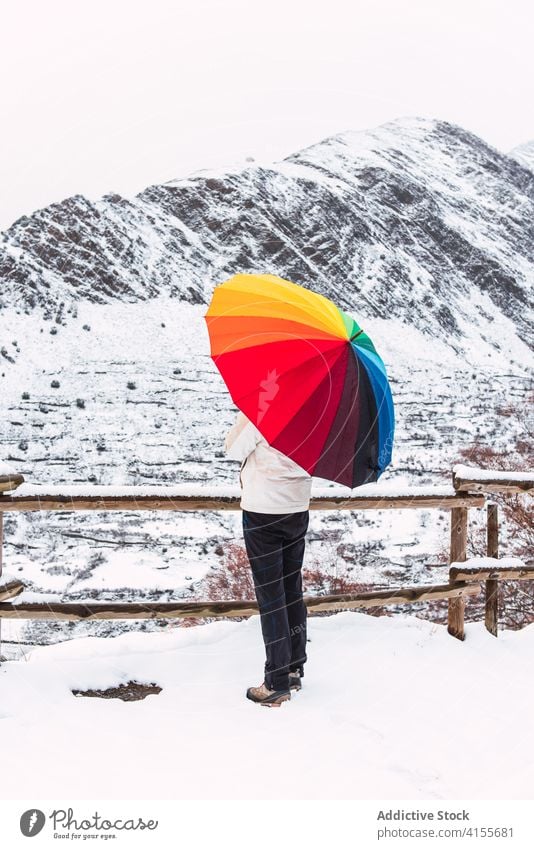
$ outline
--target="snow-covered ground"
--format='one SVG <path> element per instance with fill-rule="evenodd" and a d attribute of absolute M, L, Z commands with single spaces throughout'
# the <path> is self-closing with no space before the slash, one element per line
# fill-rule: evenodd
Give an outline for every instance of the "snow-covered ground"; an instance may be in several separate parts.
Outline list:
<path fill-rule="evenodd" d="M 178 798 L 339 799 L 529 799 L 534 781 L 534 740 L 527 721 L 534 697 L 534 624 L 518 632 L 505 631 L 496 640 L 479 624 L 468 624 L 465 643 L 452 639 L 442 627 L 410 616 L 376 617 L 344 611 L 333 616 L 309 618 L 308 662 L 302 690 L 276 710 L 249 703 L 244 696 L 246 687 L 262 680 L 263 652 L 258 616 L 242 622 L 221 621 L 198 627 L 169 627 L 159 634 L 129 633 L 106 639 L 87 637 L 32 650 L 24 659 L 0 666 L 0 726 L 5 798 L 83 798 L 174 799 Z M 158 684 L 163 691 L 135 702 L 77 697 L 70 690 L 116 686 L 130 680 Z"/>

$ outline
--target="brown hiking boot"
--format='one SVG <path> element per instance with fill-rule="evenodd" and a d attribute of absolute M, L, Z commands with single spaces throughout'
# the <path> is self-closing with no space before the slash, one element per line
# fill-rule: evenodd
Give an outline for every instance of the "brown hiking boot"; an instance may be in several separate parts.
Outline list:
<path fill-rule="evenodd" d="M 251 687 L 247 689 L 246 697 L 256 703 L 271 707 L 278 707 L 285 701 L 290 700 L 291 696 L 289 689 L 287 690 L 271 690 L 266 687 L 265 683 L 263 683 L 257 687 Z"/>

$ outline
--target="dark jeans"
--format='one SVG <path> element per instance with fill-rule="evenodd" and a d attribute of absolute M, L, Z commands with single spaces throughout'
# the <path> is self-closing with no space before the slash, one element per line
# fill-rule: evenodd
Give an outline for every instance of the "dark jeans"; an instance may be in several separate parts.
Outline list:
<path fill-rule="evenodd" d="M 266 656 L 264 682 L 269 689 L 284 690 L 288 689 L 288 672 L 298 670 L 303 674 L 303 665 L 306 661 L 306 611 L 302 591 L 302 567 L 305 545 L 305 537 L 309 520 L 309 511 L 285 514 L 267 514 L 243 510 L 243 530 L 245 546 L 252 570 L 256 596 L 260 612 L 261 624 Z"/>

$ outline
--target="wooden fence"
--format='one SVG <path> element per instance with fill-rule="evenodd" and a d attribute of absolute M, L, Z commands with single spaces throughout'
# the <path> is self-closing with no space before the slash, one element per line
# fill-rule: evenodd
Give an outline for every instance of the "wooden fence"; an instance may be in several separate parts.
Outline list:
<path fill-rule="evenodd" d="M 529 491 L 534 485 L 534 475 L 498 474 L 488 480 L 488 473 L 455 466 L 452 487 L 411 487 L 403 491 L 393 492 L 379 483 L 373 486 L 373 493 L 355 494 L 348 498 L 330 494 L 315 496 L 310 500 L 310 510 L 442 509 L 450 511 L 450 571 L 448 584 L 396 588 L 360 593 L 305 597 L 307 608 L 311 612 L 405 604 L 449 599 L 448 630 L 453 637 L 464 639 L 465 596 L 480 594 L 484 581 L 486 589 L 486 625 L 493 635 L 497 633 L 497 589 L 499 580 L 534 579 L 534 569 L 481 569 L 461 569 L 458 565 L 466 560 L 469 509 L 487 506 L 488 556 L 498 558 L 498 527 L 497 504 L 486 504 L 484 492 Z M 0 477 L 0 575 L 2 567 L 3 513 L 12 511 L 145 510 L 201 511 L 206 510 L 239 510 L 239 498 L 225 494 L 201 493 L 190 494 L 185 487 L 62 487 L 25 487 L 25 491 L 15 491 L 25 478 L 18 475 Z M 257 604 L 252 601 L 133 603 L 13 603 L 12 599 L 25 590 L 22 582 L 14 581 L 0 587 L 0 619 L 38 619 L 75 620 L 242 617 L 258 614 Z"/>

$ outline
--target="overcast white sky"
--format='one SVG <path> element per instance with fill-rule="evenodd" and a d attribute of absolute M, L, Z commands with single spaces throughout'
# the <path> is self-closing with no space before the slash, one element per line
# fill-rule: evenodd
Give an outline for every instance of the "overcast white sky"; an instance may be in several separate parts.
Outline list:
<path fill-rule="evenodd" d="M 531 0 L 321 0 L 267 0 L 185 0 L 173 2 L 27 0 L 2 5 L 0 176 L 1 183 L 0 228 L 5 228 L 19 216 L 78 192 L 94 198 L 110 190 L 131 195 L 148 185 L 186 175 L 198 169 L 226 166 L 251 156 L 262 161 L 278 159 L 327 136 L 347 129 L 365 129 L 407 114 L 437 117 L 458 123 L 505 151 L 534 137 L 533 82 L 534 78 L 533 15 Z"/>

